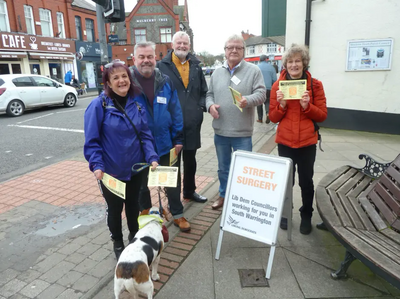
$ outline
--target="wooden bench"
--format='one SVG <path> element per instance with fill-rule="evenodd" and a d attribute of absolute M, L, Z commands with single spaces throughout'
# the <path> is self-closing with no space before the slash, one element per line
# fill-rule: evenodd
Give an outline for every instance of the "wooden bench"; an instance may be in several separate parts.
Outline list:
<path fill-rule="evenodd" d="M 400 155 L 391 163 L 382 164 L 365 155 L 360 155 L 359 159 L 366 158 L 366 166 L 360 169 L 349 166 L 343 166 L 326 175 L 317 186 L 316 195 L 317 208 L 325 226 L 338 240 L 346 249 L 345 259 L 341 264 L 340 268 L 335 272 L 331 273 L 331 277 L 335 279 L 346 277 L 346 272 L 353 260 L 358 259 L 366 265 L 374 272 L 396 287 L 400 289 Z"/>

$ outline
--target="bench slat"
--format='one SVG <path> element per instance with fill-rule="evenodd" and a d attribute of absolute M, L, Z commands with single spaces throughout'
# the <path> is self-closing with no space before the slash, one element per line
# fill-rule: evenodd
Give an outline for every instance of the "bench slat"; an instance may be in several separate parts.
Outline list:
<path fill-rule="evenodd" d="M 387 258 L 396 262 L 400 267 L 400 256 L 397 250 L 395 250 L 396 252 L 393 251 L 393 248 L 389 248 L 388 246 L 384 246 L 381 242 L 377 242 L 375 238 L 371 238 L 361 230 L 356 229 L 351 227 L 346 228 L 352 233 L 365 242 L 371 247 L 378 251 L 383 255 L 387 256 Z"/>
<path fill-rule="evenodd" d="M 400 183 L 400 172 L 392 166 L 387 169 L 386 176 L 388 175 L 394 179 L 399 185 Z M 399 199 L 400 199 L 400 190 L 398 186 L 393 183 L 393 181 L 390 181 L 390 183 L 393 189 L 390 188 L 391 192 Z"/>
<path fill-rule="evenodd" d="M 355 197 L 357 198 L 361 193 L 362 192 L 371 184 L 372 179 L 369 177 L 364 175 L 364 177 L 363 178 L 355 188 L 347 194 L 347 195 L 351 197 Z"/>
<path fill-rule="evenodd" d="M 371 231 L 376 231 L 376 229 L 366 213 L 358 199 L 354 197 L 350 196 L 348 196 L 350 202 L 353 206 L 353 207 L 365 228 L 366 230 Z"/>
<path fill-rule="evenodd" d="M 387 228 L 380 231 L 380 233 L 384 235 L 390 239 L 398 244 L 400 244 L 400 234 L 396 232 L 389 228 Z"/>
<path fill-rule="evenodd" d="M 400 254 L 400 243 L 392 239 L 391 237 L 384 233 L 385 232 L 388 230 L 392 231 L 392 232 L 394 231 L 389 228 L 386 229 L 379 232 L 373 232 L 369 231 L 365 233 L 367 233 L 373 236 L 374 236 L 374 238 L 378 239 L 385 243 L 386 243 L 393 248 L 394 248 L 394 250 Z"/>
<path fill-rule="evenodd" d="M 370 202 L 366 197 L 360 197 L 359 200 L 360 203 L 368 215 L 370 219 L 373 223 L 378 231 L 385 229 L 387 226 Z"/>
<path fill-rule="evenodd" d="M 345 194 L 341 192 L 337 192 L 337 194 L 343 206 L 343 207 L 347 214 L 353 224 L 353 226 L 357 228 L 358 229 L 366 229 L 355 210 L 355 209 L 351 202 L 349 198 L 347 198 Z"/>
<path fill-rule="evenodd" d="M 367 198 L 371 199 L 378 209 L 379 211 L 389 223 L 393 223 L 396 219 L 395 214 L 391 211 L 393 210 L 389 209 L 385 202 L 382 199 L 376 192 L 374 188 L 368 195 Z"/>
<path fill-rule="evenodd" d="M 393 227 L 398 230 L 400 230 L 400 220 L 398 219 L 397 219 L 390 225 Z"/>
<path fill-rule="evenodd" d="M 396 186 L 393 183 L 388 177 L 384 174 L 379 180 L 378 184 L 375 186 L 375 190 L 386 203 L 393 211 L 397 216 L 400 215 L 400 204 L 394 197 L 393 199 L 393 195 L 398 197 L 399 199 L 400 197 L 400 189 Z M 396 193 L 396 188 L 397 190 L 398 195 L 394 193 Z M 390 192 L 388 190 L 389 188 Z"/>
<path fill-rule="evenodd" d="M 345 194 L 346 194 L 351 190 L 355 188 L 362 179 L 364 176 L 365 175 L 357 171 L 356 175 L 351 178 L 336 190 L 338 192 L 342 192 Z"/>
<path fill-rule="evenodd" d="M 316 201 L 317 208 L 320 215 L 324 218 L 324 222 L 332 226 L 340 226 L 341 222 L 337 215 L 335 210 L 334 209 L 329 196 L 325 188 L 319 185 L 318 185 L 316 189 L 316 196 L 318 199 L 318 201 Z"/>
<path fill-rule="evenodd" d="M 378 268 L 383 272 L 391 277 L 398 282 L 400 279 L 400 264 L 395 260 L 389 258 L 381 252 L 372 247 L 366 242 L 355 234 L 348 230 L 353 228 L 334 227 L 335 231 L 339 237 L 341 239 L 345 242 L 355 251 L 362 255 L 362 259 L 360 259 L 362 262 L 366 262 L 363 259 L 368 260 L 370 264 L 371 264 Z"/>
<path fill-rule="evenodd" d="M 388 238 L 384 235 L 378 232 L 373 232 L 365 231 L 358 230 L 362 233 L 368 238 L 372 239 L 373 240 L 381 245 L 385 248 L 390 251 L 394 254 L 398 256 L 398 260 L 400 260 L 400 244 L 397 243 Z"/>
<path fill-rule="evenodd" d="M 324 187 L 328 186 L 344 173 L 345 173 L 351 168 L 348 166 L 343 166 L 325 175 L 320 181 L 318 185 Z"/>
<path fill-rule="evenodd" d="M 346 227 L 349 226 L 353 226 L 353 225 L 350 219 L 343 206 L 341 201 L 333 189 L 327 189 L 329 195 L 331 199 L 331 201 L 336 211 L 337 216 L 338 216 L 341 221 L 342 225 Z"/>
<path fill-rule="evenodd" d="M 329 185 L 326 187 L 329 189 L 335 190 L 335 191 L 355 175 L 359 172 L 356 169 L 349 167 L 347 172 L 342 174 L 343 175 L 338 176 L 336 180 L 334 181 Z"/>

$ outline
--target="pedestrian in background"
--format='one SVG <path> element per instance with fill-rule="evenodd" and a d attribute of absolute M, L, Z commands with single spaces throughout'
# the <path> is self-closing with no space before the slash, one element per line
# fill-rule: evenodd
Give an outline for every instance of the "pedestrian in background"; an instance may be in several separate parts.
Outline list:
<path fill-rule="evenodd" d="M 311 76 L 307 69 L 309 64 L 310 58 L 308 48 L 305 46 L 293 44 L 286 52 L 283 56 L 283 65 L 285 69 L 281 73 L 277 82 L 272 86 L 270 108 L 270 118 L 272 122 L 279 123 L 275 140 L 278 145 L 278 150 L 279 156 L 291 158 L 293 162 L 293 183 L 294 185 L 296 168 L 298 173 L 299 183 L 301 189 L 302 205 L 299 210 L 301 218 L 300 231 L 303 234 L 309 234 L 312 229 L 311 221 L 313 209 L 314 189 L 313 179 L 314 169 L 314 164 L 316 156 L 316 145 L 318 141 L 318 133 L 316 129 L 316 122 L 323 122 L 327 117 L 327 112 L 326 99 L 322 83 Z M 303 94 L 301 99 L 286 101 L 283 94 L 279 89 L 279 81 L 284 80 L 298 80 L 301 79 L 307 80 L 307 89 Z M 280 225 L 281 229 L 287 229 L 287 219 L 282 217 Z"/>
<path fill-rule="evenodd" d="M 264 104 L 257 106 L 258 122 L 262 123 L 263 121 L 263 105 L 265 106 L 266 122 L 268 124 L 270 123 L 269 112 L 268 114 L 269 109 L 270 97 L 271 88 L 273 84 L 277 79 L 277 76 L 275 68 L 270 64 L 266 61 L 268 56 L 264 55 L 260 55 L 260 64 L 259 62 L 258 66 L 260 69 L 263 76 L 264 82 L 266 89 L 266 99 L 264 103 Z"/>
<path fill-rule="evenodd" d="M 117 261 L 124 248 L 121 214 L 124 206 L 129 232 L 128 240 L 131 241 L 138 230 L 139 201 L 138 203 L 142 175 L 136 175 L 132 168 L 135 163 L 148 162 L 154 170 L 158 164 L 158 158 L 153 145 L 154 141 L 147 123 L 145 109 L 141 107 L 134 100 L 136 89 L 129 71 L 122 61 L 117 60 L 105 65 L 103 76 L 104 91 L 90 103 L 85 112 L 84 119 L 84 131 L 85 135 L 84 156 L 89 163 L 89 167 L 98 181 L 101 192 L 107 204 L 107 222 L 113 243 L 114 250 Z M 119 197 L 106 188 L 102 181 L 104 172 L 126 184 L 126 199 Z"/>
<path fill-rule="evenodd" d="M 67 71 L 64 77 L 64 81 L 65 85 L 70 85 L 72 78 L 72 71 L 70 70 L 68 71 Z"/>
<path fill-rule="evenodd" d="M 196 155 L 197 151 L 201 146 L 201 127 L 203 120 L 203 113 L 206 112 L 205 105 L 205 99 L 208 88 L 201 67 L 199 66 L 200 62 L 195 56 L 189 53 L 190 49 L 190 39 L 187 33 L 182 31 L 177 31 L 172 38 L 172 45 L 173 51 L 167 54 L 163 60 L 156 65 L 162 72 L 170 77 L 177 91 L 182 110 L 184 123 L 183 134 L 184 132 L 183 149 L 178 158 L 178 163 L 180 166 L 181 158 L 183 159 L 183 198 L 202 203 L 206 202 L 207 198 L 195 192 L 196 189 L 195 178 L 197 167 Z"/>
<path fill-rule="evenodd" d="M 155 68 L 156 64 L 155 55 L 155 44 L 149 41 L 137 43 L 134 48 L 134 66 L 130 68 L 135 83 L 139 88 L 139 94 L 136 98 L 139 103 L 146 108 L 146 114 L 149 126 L 155 140 L 156 150 L 160 158 L 160 165 L 165 166 L 170 166 L 170 151 L 173 147 L 178 155 L 183 147 L 183 118 L 177 92 L 169 77 L 165 75 Z M 174 225 L 178 226 L 181 231 L 190 231 L 190 224 L 183 216 L 183 207 L 180 196 L 181 192 L 181 180 L 178 176 L 177 187 L 167 187 L 166 190 L 170 211 L 174 219 Z M 147 181 L 143 181 L 140 194 L 140 200 L 141 210 L 152 208 L 150 191 L 147 185 Z M 179 164 L 174 165 L 179 168 Z"/>
<path fill-rule="evenodd" d="M 231 155 L 233 151 L 240 150 L 252 151 L 252 138 L 255 119 L 255 106 L 262 104 L 265 100 L 266 93 L 263 78 L 260 69 L 253 64 L 244 61 L 245 42 L 241 35 L 232 35 L 225 43 L 225 54 L 226 60 L 221 68 L 216 69 L 211 77 L 206 100 L 207 109 L 214 119 L 212 124 L 215 132 L 214 139 L 218 162 L 218 176 L 220 183 L 219 191 L 220 195 L 211 208 L 217 209 L 223 206 L 227 184 L 231 160 Z M 241 93 L 242 97 L 239 103 L 242 112 L 233 103 L 232 95 L 229 86 Z"/>

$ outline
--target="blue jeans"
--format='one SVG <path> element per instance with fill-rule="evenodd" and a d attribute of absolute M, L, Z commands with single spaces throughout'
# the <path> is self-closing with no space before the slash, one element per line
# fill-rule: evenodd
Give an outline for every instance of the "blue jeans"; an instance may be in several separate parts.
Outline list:
<path fill-rule="evenodd" d="M 225 198 L 225 195 L 229 173 L 231 161 L 231 156 L 233 151 L 239 150 L 252 151 L 252 137 L 226 137 L 215 134 L 214 140 L 218 162 L 218 175 L 220 183 L 219 192 L 221 197 Z"/>

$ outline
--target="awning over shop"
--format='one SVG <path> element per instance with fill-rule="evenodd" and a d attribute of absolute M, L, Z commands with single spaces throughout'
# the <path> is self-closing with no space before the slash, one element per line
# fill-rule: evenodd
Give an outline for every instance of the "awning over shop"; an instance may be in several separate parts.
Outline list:
<path fill-rule="evenodd" d="M 9 58 L 23 58 L 27 57 L 27 53 L 25 52 L 14 52 L 4 51 L 0 51 L 0 58 L 6 59 Z"/>
<path fill-rule="evenodd" d="M 247 58 L 244 58 L 244 60 L 249 62 L 250 61 L 259 61 L 260 59 L 260 57 L 251 57 Z M 282 58 L 282 56 L 276 56 L 275 55 L 274 60 L 281 60 Z"/>
<path fill-rule="evenodd" d="M 69 54 L 51 53 L 46 53 L 30 52 L 29 54 L 30 58 L 35 59 L 41 59 L 60 60 L 74 60 L 75 56 L 73 54 L 67 53 Z"/>

